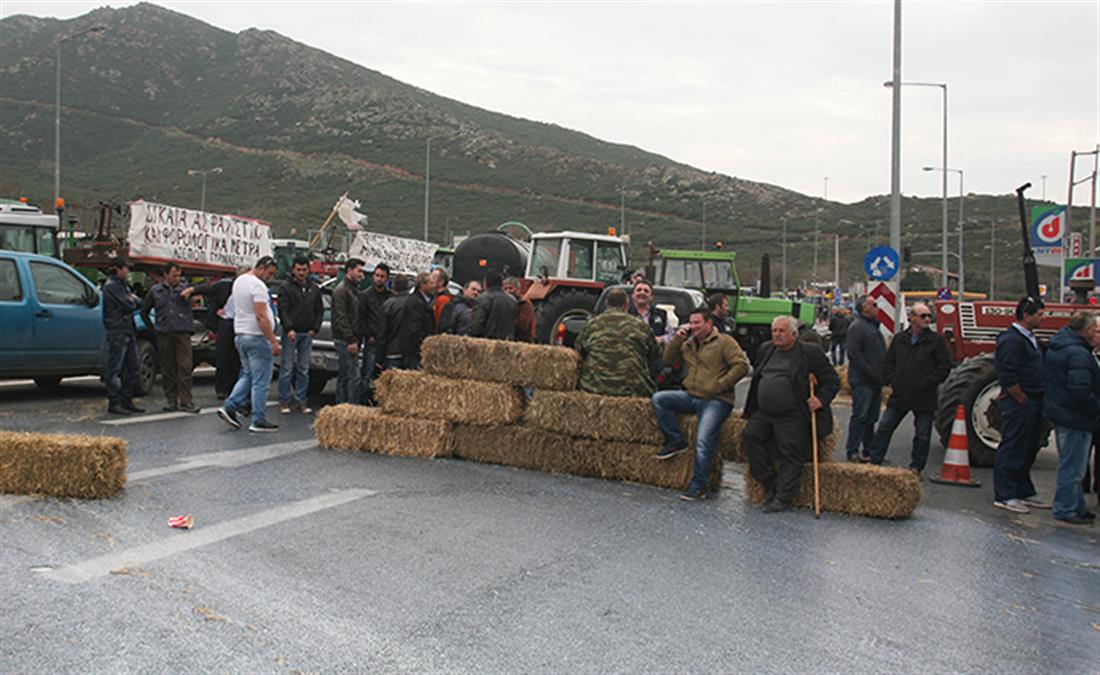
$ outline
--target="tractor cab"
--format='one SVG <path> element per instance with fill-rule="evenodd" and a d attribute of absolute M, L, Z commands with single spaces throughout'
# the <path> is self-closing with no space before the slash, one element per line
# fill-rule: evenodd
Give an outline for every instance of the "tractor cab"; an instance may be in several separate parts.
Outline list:
<path fill-rule="evenodd" d="M 657 285 L 700 290 L 706 293 L 720 292 L 733 296 L 737 296 L 740 284 L 735 264 L 736 252 L 677 250 L 662 249 L 653 262 L 653 277 Z"/>
<path fill-rule="evenodd" d="M 532 246 L 526 277 L 530 279 L 582 282 L 602 285 L 620 282 L 626 265 L 626 254 L 624 240 L 618 237 L 566 231 L 554 233 L 534 234 L 530 237 Z"/>

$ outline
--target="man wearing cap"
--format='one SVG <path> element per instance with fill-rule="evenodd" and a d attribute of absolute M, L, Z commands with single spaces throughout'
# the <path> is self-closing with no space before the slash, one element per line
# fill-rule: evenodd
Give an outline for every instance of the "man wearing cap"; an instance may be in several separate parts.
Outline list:
<path fill-rule="evenodd" d="M 136 387 L 139 365 L 133 314 L 140 306 L 139 298 L 127 288 L 126 283 L 129 271 L 128 262 L 119 256 L 110 262 L 111 272 L 103 288 L 103 320 L 106 330 L 107 351 L 104 376 L 108 399 L 108 413 L 119 415 L 145 412 L 132 401 Z"/>

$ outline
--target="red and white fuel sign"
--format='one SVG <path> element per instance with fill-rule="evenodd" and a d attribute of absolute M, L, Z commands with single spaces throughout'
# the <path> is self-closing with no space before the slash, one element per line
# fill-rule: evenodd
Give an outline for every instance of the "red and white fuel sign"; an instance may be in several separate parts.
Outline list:
<path fill-rule="evenodd" d="M 1060 245 L 1066 232 L 1065 223 L 1065 209 L 1055 209 L 1045 213 L 1033 223 L 1032 246 L 1047 246 Z"/>

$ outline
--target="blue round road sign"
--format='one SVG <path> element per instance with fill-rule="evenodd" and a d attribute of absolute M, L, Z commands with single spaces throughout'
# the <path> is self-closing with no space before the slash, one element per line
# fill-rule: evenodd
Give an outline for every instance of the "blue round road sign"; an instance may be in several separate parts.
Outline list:
<path fill-rule="evenodd" d="M 864 260 L 865 271 L 870 279 L 878 281 L 888 281 L 896 275 L 900 267 L 900 257 L 894 249 L 888 246 L 880 246 L 869 251 Z"/>

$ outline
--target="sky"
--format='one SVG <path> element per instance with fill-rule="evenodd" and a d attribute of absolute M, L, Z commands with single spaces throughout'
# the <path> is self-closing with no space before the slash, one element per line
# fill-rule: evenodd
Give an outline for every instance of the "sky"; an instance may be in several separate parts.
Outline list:
<path fill-rule="evenodd" d="M 893 3 L 889 1 L 841 2 L 343 2 L 162 0 L 156 3 L 234 32 L 252 27 L 271 30 L 426 90 L 490 110 L 567 127 L 609 141 L 637 146 L 698 168 L 846 202 L 890 192 L 891 93 L 883 84 L 892 74 Z M 1100 1 L 941 2 L 906 0 L 902 12 L 902 81 L 948 84 L 948 168 L 963 170 L 966 193 L 1003 194 L 1030 180 L 1032 197 L 1065 202 L 1071 150 L 1091 151 L 1100 140 Z M 931 198 L 942 194 L 941 175 L 921 168 L 942 165 L 943 93 L 938 87 L 902 87 L 902 192 Z M 18 13 L 71 19 L 99 6 L 123 7 L 132 2 L 39 1 L 3 0 L 0 17 Z M 1078 177 L 1092 171 L 1092 157 L 1078 160 Z M 1075 204 L 1088 203 L 1088 187 L 1082 184 L 1075 192 Z M 958 195 L 958 174 L 950 174 L 949 196 Z"/>

